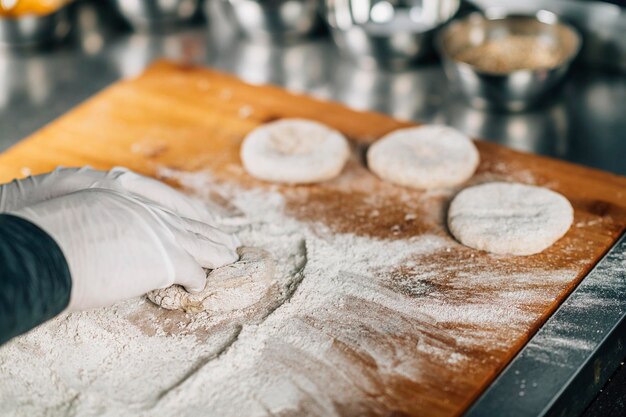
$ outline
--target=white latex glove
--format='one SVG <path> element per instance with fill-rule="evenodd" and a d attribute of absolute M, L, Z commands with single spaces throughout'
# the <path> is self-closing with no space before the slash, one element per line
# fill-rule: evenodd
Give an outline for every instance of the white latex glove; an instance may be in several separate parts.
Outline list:
<path fill-rule="evenodd" d="M 182 216 L 216 226 L 215 218 L 203 204 L 184 195 L 160 181 L 137 174 L 123 167 L 116 167 L 108 171 L 99 171 L 86 167 L 81 168 L 58 168 L 50 173 L 33 176 L 11 182 L 0 186 L 0 212 L 10 212 L 46 200 L 88 188 L 97 188 L 115 190 L 148 199 Z"/>
<path fill-rule="evenodd" d="M 203 268 L 213 269 L 233 262 L 237 260 L 236 247 L 240 244 L 236 238 L 204 223 L 183 217 L 151 201 L 128 193 L 94 188 L 75 192 L 40 202 L 15 210 L 11 214 L 27 219 L 51 235 L 61 248 L 67 260 L 72 278 L 72 290 L 68 309 L 74 311 L 110 305 L 121 300 L 141 295 L 154 289 L 167 287 L 175 283 L 185 286 L 190 292 L 203 290 L 206 275 Z"/>

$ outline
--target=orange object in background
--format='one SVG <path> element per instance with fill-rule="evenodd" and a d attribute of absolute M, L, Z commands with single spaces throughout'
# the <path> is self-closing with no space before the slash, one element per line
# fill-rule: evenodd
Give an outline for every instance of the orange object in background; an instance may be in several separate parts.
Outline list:
<path fill-rule="evenodd" d="M 44 15 L 49 14 L 57 10 L 69 2 L 69 0 L 0 0 L 0 16 L 7 17 L 16 17 L 33 14 L 38 15 Z"/>

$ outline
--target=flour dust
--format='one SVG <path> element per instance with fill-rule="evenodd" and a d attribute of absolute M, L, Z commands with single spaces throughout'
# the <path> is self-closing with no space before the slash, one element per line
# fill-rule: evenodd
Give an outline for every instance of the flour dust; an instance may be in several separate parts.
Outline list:
<path fill-rule="evenodd" d="M 475 257 L 451 239 L 430 233 L 407 238 L 386 239 L 335 232 L 318 223 L 310 223 L 286 215 L 284 195 L 272 190 L 244 189 L 231 184 L 214 182 L 209 174 L 169 173 L 198 198 L 222 201 L 223 226 L 237 232 L 243 244 L 268 250 L 281 266 L 280 288 L 261 310 L 215 316 L 204 313 L 192 314 L 160 309 L 143 298 L 132 299 L 109 308 L 61 315 L 0 348 L 0 414 L 16 416 L 154 416 L 377 415 L 396 411 L 418 416 L 434 396 L 447 397 L 451 404 L 462 404 L 477 388 L 467 381 L 478 380 L 484 368 L 475 366 L 477 360 L 494 368 L 515 341 L 538 319 L 540 308 L 555 298 L 575 273 L 569 270 L 511 269 L 504 260 L 488 263 Z"/>

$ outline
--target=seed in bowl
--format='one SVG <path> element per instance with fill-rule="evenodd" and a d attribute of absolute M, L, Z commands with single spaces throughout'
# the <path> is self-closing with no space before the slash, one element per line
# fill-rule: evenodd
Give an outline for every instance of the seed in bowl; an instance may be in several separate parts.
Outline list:
<path fill-rule="evenodd" d="M 546 42 L 538 36 L 530 35 L 509 35 L 502 38 L 488 40 L 480 45 L 470 46 L 460 51 L 453 57 L 457 60 L 469 64 L 484 72 L 497 73 L 508 73 L 519 70 L 525 70 L 548 69 L 556 67 L 563 61 L 563 53 L 554 45 Z"/>

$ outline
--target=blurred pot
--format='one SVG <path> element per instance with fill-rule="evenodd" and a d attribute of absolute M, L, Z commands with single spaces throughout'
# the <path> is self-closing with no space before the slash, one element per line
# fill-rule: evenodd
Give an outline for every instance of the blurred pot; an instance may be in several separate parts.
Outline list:
<path fill-rule="evenodd" d="M 118 11 L 134 28 L 142 30 L 157 29 L 180 25 L 189 22 L 200 13 L 201 5 L 201 0 L 111 0 Z"/>
<path fill-rule="evenodd" d="M 433 36 L 440 27 L 447 22 L 460 10 L 461 0 L 384 0 L 380 1 L 358 0 L 326 0 L 326 17 L 334 39 L 340 50 L 364 66 L 373 67 L 379 66 L 396 69 L 404 68 L 426 56 L 432 51 Z"/>
<path fill-rule="evenodd" d="M 51 13 L 44 15 L 31 14 L 15 17 L 0 17 L 0 47 L 9 48 L 15 48 L 34 47 L 44 45 L 48 45 L 62 40 L 69 34 L 71 27 L 71 14 L 70 9 L 72 5 L 68 4 Z"/>
<path fill-rule="evenodd" d="M 279 41 L 289 41 L 304 38 L 310 35 L 318 28 L 320 21 L 319 11 L 321 0 L 274 0 L 270 1 L 258 0 L 221 0 L 225 15 L 242 32 L 252 39 Z"/>
<path fill-rule="evenodd" d="M 438 36 L 437 43 L 447 76 L 454 87 L 462 92 L 471 105 L 478 108 L 501 109 L 511 111 L 522 111 L 541 101 L 563 78 L 580 49 L 581 37 L 573 27 L 560 21 L 553 13 L 541 11 L 535 16 L 501 15 L 489 17 L 475 13 L 449 24 Z M 506 41 L 508 37 L 521 39 L 536 38 L 536 42 L 548 45 L 562 55 L 556 65 L 536 68 L 491 69 L 461 60 L 460 53 L 487 45 L 492 41 L 499 42 Z M 515 45 L 505 48 L 492 49 L 494 56 L 490 58 L 481 53 L 480 57 L 486 63 L 500 63 L 509 61 L 512 52 L 525 54 L 524 59 L 533 60 L 533 54 L 539 53 L 536 47 L 525 50 Z M 501 56 L 504 50 L 507 56 Z"/>

